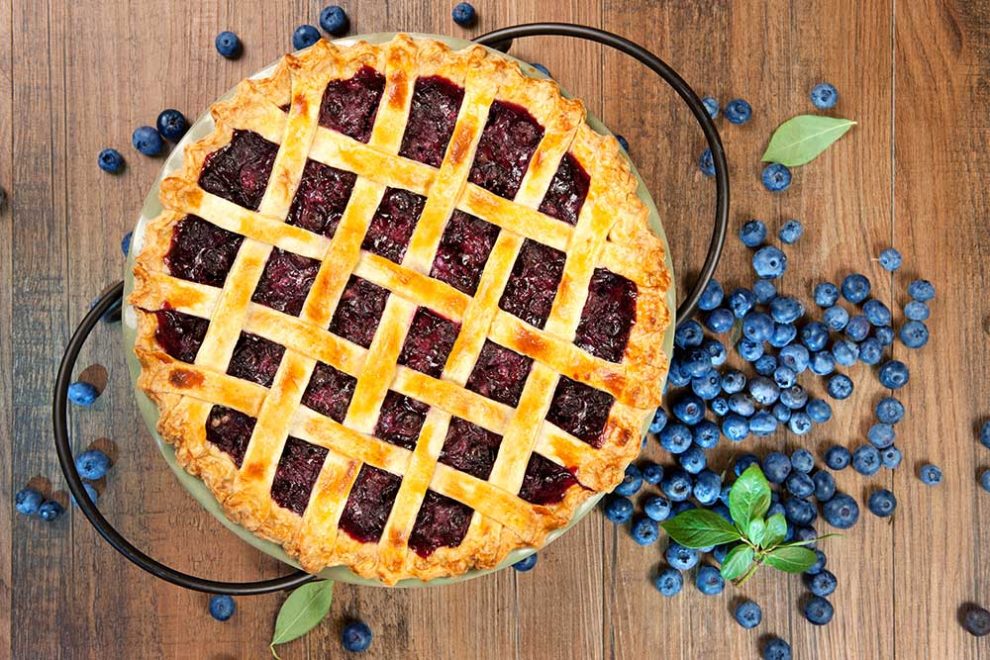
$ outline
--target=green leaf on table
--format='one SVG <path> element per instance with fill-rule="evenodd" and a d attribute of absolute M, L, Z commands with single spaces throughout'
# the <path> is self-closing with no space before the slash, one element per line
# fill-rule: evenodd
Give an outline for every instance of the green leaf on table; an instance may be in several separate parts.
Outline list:
<path fill-rule="evenodd" d="M 330 609 L 333 592 L 333 582 L 327 579 L 308 583 L 294 590 L 283 603 L 277 616 L 274 633 L 270 644 L 273 655 L 275 655 L 274 646 L 291 641 L 309 632 L 325 618 Z"/>
<path fill-rule="evenodd" d="M 685 547 L 696 549 L 737 541 L 742 538 L 738 530 L 721 516 L 713 511 L 701 509 L 690 509 L 661 524 L 663 528 L 674 541 Z"/>
<path fill-rule="evenodd" d="M 770 140 L 766 150 L 762 157 L 762 161 L 780 163 L 790 168 L 808 163 L 819 155 L 833 143 L 843 136 L 856 122 L 847 119 L 816 115 L 799 115 L 787 120 L 777 128 Z"/>
<path fill-rule="evenodd" d="M 778 513 L 771 516 L 767 519 L 766 528 L 763 541 L 764 547 L 769 548 L 779 545 L 783 541 L 786 536 L 787 528 L 786 520 L 783 514 Z"/>
<path fill-rule="evenodd" d="M 754 557 L 754 552 L 752 548 L 745 544 L 739 544 L 729 551 L 721 565 L 720 569 L 720 573 L 723 578 L 730 581 L 734 580 L 745 574 L 752 564 Z"/>
<path fill-rule="evenodd" d="M 737 527 L 741 530 L 748 530 L 751 521 L 757 518 L 763 518 L 769 508 L 771 500 L 771 494 L 769 484 L 758 464 L 753 464 L 745 470 L 733 484 L 729 494 L 729 504 L 730 514 Z"/>
<path fill-rule="evenodd" d="M 816 563 L 817 559 L 816 553 L 806 547 L 792 546 L 780 546 L 765 554 L 764 562 L 773 567 L 789 573 L 802 573 Z"/>
<path fill-rule="evenodd" d="M 747 532 L 747 536 L 752 544 L 761 547 L 763 547 L 766 529 L 766 522 L 761 518 L 755 518 L 750 523 Z"/>

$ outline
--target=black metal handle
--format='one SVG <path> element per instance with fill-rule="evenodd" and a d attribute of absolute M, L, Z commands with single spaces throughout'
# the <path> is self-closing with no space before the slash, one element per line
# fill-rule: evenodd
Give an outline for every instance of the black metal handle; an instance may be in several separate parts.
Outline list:
<path fill-rule="evenodd" d="M 636 59 L 660 76 L 685 102 L 700 125 L 712 154 L 715 171 L 716 197 L 715 224 L 704 264 L 700 273 L 691 290 L 678 307 L 676 317 L 678 323 L 688 320 L 696 310 L 698 301 L 707 285 L 712 278 L 719 262 L 727 232 L 730 193 L 726 155 L 717 130 L 698 96 L 684 79 L 665 62 L 641 46 L 613 33 L 585 26 L 563 23 L 534 23 L 498 29 L 475 38 L 475 42 L 488 46 L 511 44 L 514 39 L 529 36 L 570 36 L 588 40 L 614 48 Z"/>

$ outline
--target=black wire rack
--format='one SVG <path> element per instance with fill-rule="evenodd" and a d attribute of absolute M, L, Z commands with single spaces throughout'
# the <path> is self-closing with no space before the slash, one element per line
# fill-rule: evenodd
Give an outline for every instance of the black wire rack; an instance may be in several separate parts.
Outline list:
<path fill-rule="evenodd" d="M 63 354 L 54 389 L 53 414 L 55 445 L 60 466 L 72 495 L 84 515 L 102 537 L 128 560 L 149 573 L 174 585 L 202 592 L 233 595 L 256 595 L 291 589 L 312 580 L 315 576 L 298 570 L 282 577 L 250 582 L 216 581 L 184 573 L 155 559 L 132 544 L 105 518 L 88 496 L 75 466 L 67 430 L 67 392 L 80 350 L 100 319 L 121 305 L 124 283 L 119 282 L 104 292 L 85 316 L 73 334 Z M 533 36 L 565 36 L 583 39 L 608 46 L 634 58 L 654 72 L 675 91 L 688 107 L 703 132 L 714 162 L 716 204 L 713 230 L 707 254 L 699 275 L 677 309 L 678 323 L 693 316 L 702 292 L 713 276 L 721 256 L 728 226 L 729 186 L 726 156 L 717 130 L 697 94 L 673 68 L 645 48 L 618 35 L 590 27 L 565 23 L 532 23 L 498 29 L 473 39 L 478 43 L 507 53 L 515 39 Z"/>

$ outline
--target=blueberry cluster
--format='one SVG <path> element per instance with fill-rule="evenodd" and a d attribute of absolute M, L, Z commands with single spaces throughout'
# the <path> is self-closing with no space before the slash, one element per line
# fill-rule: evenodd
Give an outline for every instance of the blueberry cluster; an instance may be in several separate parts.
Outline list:
<path fill-rule="evenodd" d="M 19 514 L 30 517 L 37 517 L 47 522 L 52 522 L 61 516 L 64 512 L 64 506 L 55 499 L 46 499 L 39 490 L 27 485 L 15 494 L 15 509 Z M 99 494 L 94 483 L 105 477 L 111 465 L 109 457 L 103 452 L 97 449 L 90 449 L 80 454 L 75 460 L 76 470 L 84 481 L 83 485 L 89 499 L 95 504 L 98 500 Z"/>

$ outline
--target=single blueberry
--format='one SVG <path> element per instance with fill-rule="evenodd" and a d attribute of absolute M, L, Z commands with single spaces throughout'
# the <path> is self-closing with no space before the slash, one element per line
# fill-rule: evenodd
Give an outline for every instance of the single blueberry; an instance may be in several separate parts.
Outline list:
<path fill-rule="evenodd" d="M 609 495 L 604 499 L 603 511 L 606 518 L 611 522 L 618 524 L 625 523 L 631 519 L 634 507 L 632 503 L 628 498 L 617 495 Z"/>
<path fill-rule="evenodd" d="M 89 383 L 78 381 L 69 385 L 68 392 L 68 400 L 73 404 L 84 407 L 89 407 L 93 405 L 100 394 L 96 387 Z"/>
<path fill-rule="evenodd" d="M 764 353 L 764 347 L 762 343 L 758 343 L 742 337 L 737 343 L 735 348 L 738 354 L 745 360 L 749 362 L 754 362 L 760 358 Z"/>
<path fill-rule="evenodd" d="M 796 382 L 797 375 L 794 370 L 786 366 L 778 366 L 773 373 L 773 378 L 778 387 L 782 389 L 788 388 L 794 385 Z"/>
<path fill-rule="evenodd" d="M 372 641 L 373 636 L 370 627 L 362 621 L 352 621 L 343 628 L 341 634 L 341 643 L 346 651 L 355 653 L 362 652 L 368 649 Z M 513 566 L 516 567 L 528 560 L 523 560 Z M 536 555 L 532 555 L 534 565 Z M 523 569 L 517 568 L 517 570 L 528 570 L 528 568 Z M 528 567 L 532 569 L 532 564 Z"/>
<path fill-rule="evenodd" d="M 743 417 L 751 417 L 755 412 L 755 402 L 752 397 L 745 393 L 741 393 L 732 394 L 729 398 L 729 409 L 734 413 Z"/>
<path fill-rule="evenodd" d="M 706 467 L 707 462 L 704 450 L 701 448 L 693 445 L 677 456 L 677 460 L 680 466 L 686 471 L 691 474 L 698 474 Z"/>
<path fill-rule="evenodd" d="M 772 281 L 767 279 L 758 279 L 753 285 L 753 289 L 752 289 L 758 304 L 767 304 L 776 297 L 777 293 L 776 288 Z"/>
<path fill-rule="evenodd" d="M 86 493 L 89 500 L 95 505 L 98 501 L 99 497 L 99 493 L 96 489 L 91 483 L 87 482 L 83 482 L 83 488 Z M 78 507 L 79 505 L 74 496 L 71 499 L 73 505 Z"/>
<path fill-rule="evenodd" d="M 778 296 L 771 301 L 769 305 L 771 317 L 778 323 L 792 323 L 804 316 L 805 311 L 803 306 L 797 299 L 786 296 Z"/>
<path fill-rule="evenodd" d="M 771 376 L 778 366 L 777 359 L 774 355 L 766 353 L 753 363 L 754 370 L 761 376 Z"/>
<path fill-rule="evenodd" d="M 722 432 L 730 441 L 739 442 L 745 439 L 749 433 L 749 426 L 746 418 L 736 414 L 727 414 L 723 420 L 722 425 Z"/>
<path fill-rule="evenodd" d="M 209 605 L 209 613 L 215 620 L 224 622 L 230 619 L 236 611 L 236 605 L 234 599 L 228 595 L 214 595 L 210 598 Z"/>
<path fill-rule="evenodd" d="M 643 480 L 640 470 L 634 465 L 631 464 L 626 467 L 623 480 L 614 490 L 616 494 L 621 496 L 630 497 L 639 491 L 642 486 Z"/>
<path fill-rule="evenodd" d="M 807 403 L 806 411 L 813 422 L 817 424 L 822 424 L 830 420 L 832 416 L 832 411 L 831 407 L 826 401 L 818 399 L 813 399 Z"/>
<path fill-rule="evenodd" d="M 82 452 L 75 460 L 75 466 L 81 478 L 88 480 L 95 481 L 105 477 L 112 463 L 107 454 L 97 449 L 93 449 Z"/>
<path fill-rule="evenodd" d="M 159 155 L 162 151 L 164 144 L 161 136 L 155 128 L 148 126 L 142 126 L 135 129 L 132 135 L 132 146 L 144 155 L 153 157 Z"/>
<path fill-rule="evenodd" d="M 707 351 L 698 347 L 692 347 L 680 364 L 681 373 L 689 378 L 693 378 L 703 376 L 711 370 L 712 366 L 712 362 L 711 357 Z"/>
<path fill-rule="evenodd" d="M 223 31 L 216 36 L 215 41 L 215 47 L 219 54 L 225 58 L 230 59 L 236 59 L 242 52 L 242 45 L 238 36 L 234 33 L 230 31 Z"/>
<path fill-rule="evenodd" d="M 517 572 L 527 572 L 534 568 L 538 560 L 538 556 L 536 552 L 514 563 L 512 566 Z"/>
<path fill-rule="evenodd" d="M 779 484 L 783 483 L 790 474 L 792 467 L 791 460 L 783 453 L 774 451 L 767 454 L 762 463 L 762 469 L 766 478 L 770 483 Z"/>
<path fill-rule="evenodd" d="M 989 421 L 984 422 L 980 429 L 979 436 L 979 440 L 982 445 L 990 449 L 990 419 Z"/>
<path fill-rule="evenodd" d="M 928 319 L 930 315 L 930 309 L 926 303 L 915 300 L 910 300 L 903 308 L 904 314 L 907 319 L 914 321 L 924 321 Z"/>
<path fill-rule="evenodd" d="M 715 167 L 711 150 L 707 147 L 701 154 L 698 162 L 699 168 L 702 174 L 709 177 L 715 176 Z"/>
<path fill-rule="evenodd" d="M 780 389 L 773 380 L 765 376 L 757 376 L 749 381 L 748 386 L 748 390 L 753 399 L 759 404 L 766 406 L 770 406 L 779 399 Z"/>
<path fill-rule="evenodd" d="M 833 398 L 839 400 L 843 400 L 851 396 L 854 388 L 853 381 L 847 376 L 843 374 L 835 374 L 829 378 L 826 389 L 829 395 Z"/>
<path fill-rule="evenodd" d="M 935 297 L 935 289 L 933 284 L 927 280 L 919 279 L 913 281 L 908 288 L 908 295 L 914 300 L 921 302 L 927 302 Z"/>
<path fill-rule="evenodd" d="M 902 460 L 902 455 L 900 451 L 897 447 L 891 446 L 881 450 L 881 461 L 884 467 L 892 470 L 898 468 Z"/>
<path fill-rule="evenodd" d="M 815 490 L 815 486 L 811 477 L 806 473 L 793 470 L 786 480 L 785 484 L 788 492 L 799 498 L 805 498 L 813 494 Z"/>
<path fill-rule="evenodd" d="M 899 389 L 905 385 L 909 380 L 910 374 L 907 366 L 902 362 L 895 360 L 891 360 L 883 364 L 879 371 L 879 380 L 883 386 L 894 390 Z"/>
<path fill-rule="evenodd" d="M 726 303 L 736 317 L 741 319 L 755 305 L 756 299 L 752 291 L 744 288 L 737 288 L 730 293 L 726 300 Z"/>
<path fill-rule="evenodd" d="M 792 410 L 796 410 L 804 408 L 808 400 L 808 396 L 806 391 L 801 385 L 795 385 L 786 389 L 781 392 L 780 401 L 786 406 Z"/>
<path fill-rule="evenodd" d="M 18 491 L 15 496 L 15 509 L 19 514 L 27 516 L 33 516 L 38 514 L 40 507 L 44 501 L 42 494 L 33 488 L 26 487 Z"/>
<path fill-rule="evenodd" d="M 704 506 L 711 506 L 717 502 L 722 488 L 721 476 L 711 470 L 705 469 L 697 475 L 693 489 L 693 494 L 698 503 Z"/>
<path fill-rule="evenodd" d="M 739 456 L 735 461 L 733 467 L 733 471 L 736 477 L 738 477 L 747 469 L 752 465 L 755 464 L 759 465 L 760 460 L 756 455 L 749 453 Z"/>
<path fill-rule="evenodd" d="M 752 310 L 743 317 L 742 324 L 743 335 L 754 342 L 765 342 L 770 338 L 773 332 L 773 321 L 768 314 Z"/>
<path fill-rule="evenodd" d="M 827 308 L 835 305 L 838 300 L 839 294 L 839 290 L 834 283 L 827 282 L 823 282 L 816 285 L 813 295 L 816 305 L 822 308 Z"/>
<path fill-rule="evenodd" d="M 886 248 L 879 254 L 879 261 L 882 268 L 890 272 L 893 272 L 899 269 L 902 263 L 902 257 L 899 251 L 893 248 Z"/>
<path fill-rule="evenodd" d="M 307 48 L 315 44 L 320 38 L 320 34 L 317 28 L 307 23 L 296 28 L 292 36 L 292 45 L 295 50 L 299 50 Z"/>
<path fill-rule="evenodd" d="M 698 308 L 703 311 L 710 311 L 715 309 L 721 304 L 724 297 L 724 291 L 722 286 L 717 280 L 713 278 L 706 285 L 698 301 Z"/>
<path fill-rule="evenodd" d="M 671 361 L 668 373 L 668 380 L 665 386 L 664 394 L 669 387 L 683 387 L 689 385 L 692 377 L 690 374 L 683 369 L 683 361 L 679 359 L 676 352 L 674 357 Z"/>
<path fill-rule="evenodd" d="M 643 509 L 644 514 L 656 522 L 662 522 L 666 520 L 670 517 L 672 506 L 670 500 L 665 497 L 657 495 L 651 495 L 644 500 Z M 630 503 L 630 514 L 632 510 L 632 506 Z"/>
<path fill-rule="evenodd" d="M 841 529 L 847 529 L 855 525 L 859 517 L 859 507 L 855 500 L 850 496 L 844 493 L 837 493 L 829 500 L 822 505 L 822 514 L 824 519 L 832 526 Z"/>
<path fill-rule="evenodd" d="M 649 430 L 650 433 L 657 434 L 661 432 L 666 425 L 668 420 L 667 414 L 663 408 L 658 408 L 655 413 L 650 425 Z"/>
<path fill-rule="evenodd" d="M 792 452 L 790 459 L 791 464 L 794 470 L 805 473 L 810 473 L 814 467 L 814 456 L 806 449 L 800 448 Z"/>
<path fill-rule="evenodd" d="M 786 271 L 787 265 L 787 257 L 781 250 L 773 246 L 768 246 L 762 247 L 755 252 L 752 259 L 752 265 L 757 275 L 762 278 L 774 279 L 781 276 Z M 794 319 L 785 320 L 774 317 L 779 322 L 789 322 Z"/>
<path fill-rule="evenodd" d="M 780 192 L 786 190 L 790 186 L 792 177 L 790 169 L 784 165 L 779 163 L 770 163 L 764 169 L 762 175 L 762 181 L 765 188 L 771 192 Z"/>
<path fill-rule="evenodd" d="M 833 470 L 841 470 L 846 468 L 850 463 L 852 458 L 851 453 L 846 447 L 838 445 L 834 445 L 827 450 L 824 457 L 826 465 Z"/>
<path fill-rule="evenodd" d="M 101 170 L 111 174 L 118 174 L 122 169 L 124 164 L 124 160 L 122 156 L 116 149 L 110 148 L 106 148 L 101 151 L 98 157 L 98 164 Z"/>
<path fill-rule="evenodd" d="M 164 138 L 174 143 L 179 141 L 188 130 L 189 125 L 184 115 L 179 111 L 175 109 L 166 109 L 158 115 L 156 123 L 159 134 Z"/>
<path fill-rule="evenodd" d="M 822 376 L 828 375 L 834 371 L 836 363 L 831 351 L 822 351 L 816 352 L 811 356 L 810 367 L 811 371 L 817 375 Z"/>
<path fill-rule="evenodd" d="M 779 402 L 773 406 L 772 413 L 774 417 L 779 423 L 786 424 L 789 420 L 792 413 L 791 409 L 782 402 Z"/>
<path fill-rule="evenodd" d="M 693 441 L 695 445 L 703 449 L 710 449 L 714 447 L 718 444 L 721 434 L 718 425 L 712 421 L 705 419 L 693 427 Z"/>
<path fill-rule="evenodd" d="M 839 332 L 845 329 L 849 321 L 849 315 L 845 308 L 837 305 L 828 308 L 824 311 L 823 318 L 824 323 L 827 328 L 835 332 Z"/>
<path fill-rule="evenodd" d="M 985 491 L 990 492 L 990 469 L 982 471 L 979 477 L 979 481 L 981 486 Z"/>
<path fill-rule="evenodd" d="M 129 255 L 132 238 L 132 232 L 128 231 L 130 232 L 125 233 L 121 240 L 121 251 L 125 257 Z"/>
<path fill-rule="evenodd" d="M 715 119 L 718 115 L 720 110 L 718 101 L 714 98 L 709 96 L 702 99 L 702 103 L 710 118 Z"/>
<path fill-rule="evenodd" d="M 710 401 L 709 405 L 711 409 L 717 416 L 721 417 L 729 412 L 728 402 L 725 397 L 720 396 Z"/>
<path fill-rule="evenodd" d="M 698 570 L 695 581 L 695 585 L 702 594 L 707 595 L 718 595 L 724 590 L 725 582 L 718 569 L 709 565 L 703 565 Z"/>
<path fill-rule="evenodd" d="M 873 336 L 879 341 L 882 346 L 889 346 L 893 344 L 894 334 L 893 328 L 889 326 L 882 326 L 874 329 Z"/>
<path fill-rule="evenodd" d="M 689 570 L 697 564 L 699 559 L 699 554 L 697 550 L 685 547 L 675 542 L 671 541 L 665 552 L 665 557 L 669 565 L 674 568 L 682 571 Z"/>
<path fill-rule="evenodd" d="M 654 586 L 664 597 L 671 597 L 676 595 L 682 590 L 683 584 L 683 577 L 680 571 L 670 567 L 661 570 L 654 580 Z"/>
<path fill-rule="evenodd" d="M 927 485 L 932 486 L 940 484 L 942 480 L 942 472 L 940 468 L 931 464 L 924 464 L 919 470 L 919 477 L 922 482 Z"/>
<path fill-rule="evenodd" d="M 834 614 L 834 610 L 830 602 L 823 597 L 813 596 L 805 603 L 803 610 L 805 616 L 810 623 L 817 625 L 825 625 L 830 622 Z"/>
<path fill-rule="evenodd" d="M 834 341 L 831 350 L 835 363 L 844 366 L 851 366 L 855 364 L 859 357 L 859 346 L 854 342 L 844 339 L 839 339 Z"/>
<path fill-rule="evenodd" d="M 658 540 L 659 534 L 659 528 L 657 522 L 648 517 L 640 517 L 635 520 L 631 528 L 631 535 L 634 541 L 638 544 L 644 546 L 650 545 Z"/>
<path fill-rule="evenodd" d="M 733 99 L 727 103 L 723 110 L 726 118 L 730 123 L 740 125 L 746 123 L 752 117 L 752 109 L 749 103 L 742 99 Z"/>
<path fill-rule="evenodd" d="M 693 488 L 693 481 L 690 474 L 679 468 L 672 470 L 666 475 L 661 483 L 661 491 L 673 502 L 684 502 L 691 496 Z"/>
<path fill-rule="evenodd" d="M 874 326 L 882 326 L 889 325 L 892 320 L 892 315 L 890 309 L 881 301 L 874 299 L 869 299 L 863 305 L 863 309 L 866 319 Z"/>
<path fill-rule="evenodd" d="M 778 236 L 781 241 L 785 244 L 791 245 L 797 242 L 803 234 L 804 229 L 802 223 L 796 219 L 791 219 L 784 224 L 779 231 Z"/>
<path fill-rule="evenodd" d="M 879 470 L 882 464 L 879 452 L 876 447 L 868 444 L 859 447 L 853 452 L 852 459 L 852 466 L 855 471 L 866 476 L 871 476 Z"/>
<path fill-rule="evenodd" d="M 860 343 L 859 350 L 859 360 L 865 364 L 872 366 L 879 364 L 883 357 L 883 348 L 879 340 L 874 337 L 869 337 Z"/>
<path fill-rule="evenodd" d="M 784 501 L 784 511 L 786 520 L 793 525 L 802 526 L 812 524 L 817 517 L 817 512 L 814 505 L 807 500 L 795 497 L 790 497 Z"/>
<path fill-rule="evenodd" d="M 701 346 L 708 354 L 711 360 L 712 366 L 720 366 L 726 362 L 728 356 L 724 344 L 720 341 L 714 338 L 704 339 Z"/>
<path fill-rule="evenodd" d="M 339 37 L 345 34 L 349 28 L 349 20 L 345 11 L 342 7 L 335 5 L 330 5 L 321 10 L 319 17 L 320 27 L 330 35 Z"/>
<path fill-rule="evenodd" d="M 797 336 L 797 329 L 793 323 L 775 323 L 774 328 L 774 332 L 769 341 L 770 345 L 776 348 L 782 348 L 791 344 Z"/>
<path fill-rule="evenodd" d="M 882 423 L 878 423 L 871 426 L 867 435 L 870 443 L 879 449 L 884 449 L 894 444 L 896 437 L 895 428 L 891 425 Z"/>
<path fill-rule="evenodd" d="M 744 600 L 734 609 L 734 618 L 743 628 L 750 629 L 754 628 L 759 625 L 762 620 L 762 612 L 760 606 L 752 601 Z"/>
<path fill-rule="evenodd" d="M 721 385 L 724 392 L 731 395 L 741 391 L 745 388 L 747 381 L 746 377 L 740 370 L 730 369 L 723 373 L 721 379 Z"/>
<path fill-rule="evenodd" d="M 675 331 L 675 345 L 682 348 L 693 347 L 700 346 L 704 338 L 704 334 L 701 326 L 697 321 L 689 320 L 678 325 Z"/>
<path fill-rule="evenodd" d="M 682 424 L 678 423 L 673 423 L 667 425 L 658 435 L 661 446 L 666 450 L 672 454 L 679 454 L 685 451 L 691 444 L 693 439 L 691 430 Z"/>
<path fill-rule="evenodd" d="M 616 134 L 615 138 L 624 151 L 628 153 L 629 149 L 629 144 L 626 138 L 622 135 Z"/>
<path fill-rule="evenodd" d="M 814 107 L 820 110 L 825 110 L 833 108 L 837 104 L 838 98 L 838 92 L 834 86 L 827 82 L 823 82 L 814 86 L 811 91 L 809 96 Z"/>
<path fill-rule="evenodd" d="M 645 461 L 640 465 L 640 470 L 643 480 L 650 485 L 658 485 L 662 479 L 664 471 L 662 466 L 652 461 Z"/>
<path fill-rule="evenodd" d="M 825 597 L 831 595 L 835 590 L 837 586 L 837 580 L 834 574 L 827 570 L 822 570 L 814 575 L 805 575 L 804 580 L 805 583 L 813 595 L 821 597 Z"/>
<path fill-rule="evenodd" d="M 973 604 L 968 604 L 962 615 L 962 624 L 965 630 L 971 634 L 978 637 L 983 637 L 990 633 L 990 612 L 984 608 Z"/>
<path fill-rule="evenodd" d="M 817 558 L 815 563 L 805 571 L 805 574 L 810 575 L 815 575 L 821 572 L 825 567 L 827 562 L 827 558 L 824 552 L 819 549 L 814 550 Z"/>
<path fill-rule="evenodd" d="M 38 517 L 46 522 L 52 522 L 60 517 L 64 512 L 64 508 L 58 501 L 52 500 L 44 501 L 39 507 L 38 512 Z"/>
<path fill-rule="evenodd" d="M 692 394 L 684 394 L 675 401 L 672 408 L 673 415 L 685 424 L 690 426 L 695 424 L 703 418 L 705 409 L 705 404 L 700 398 Z"/>
<path fill-rule="evenodd" d="M 782 639 L 777 637 L 769 638 L 764 644 L 762 651 L 762 660 L 792 660 L 793 656 L 791 647 L 789 643 Z"/>
<path fill-rule="evenodd" d="M 827 470 L 818 470 L 811 476 L 815 486 L 814 496 L 820 502 L 825 502 L 829 500 L 834 496 L 836 489 L 836 483 L 834 477 Z"/>
<path fill-rule="evenodd" d="M 902 343 L 907 347 L 913 349 L 920 348 L 927 344 L 929 337 L 929 330 L 923 322 L 910 320 L 904 323 L 901 327 L 899 333 L 899 337 Z"/>
<path fill-rule="evenodd" d="M 452 12 L 452 17 L 455 23 L 462 27 L 470 27 L 474 25 L 477 17 L 475 8 L 469 3 L 465 2 L 461 2 L 455 6 Z"/>
<path fill-rule="evenodd" d="M 792 415 L 788 423 L 788 427 L 793 434 L 802 435 L 806 434 L 811 430 L 813 423 L 809 415 L 803 411 L 795 411 Z"/>
<path fill-rule="evenodd" d="M 897 503 L 896 499 L 893 493 L 887 489 L 879 489 L 870 494 L 868 501 L 868 509 L 875 515 L 882 518 L 888 517 L 892 515 L 896 509 Z M 820 595 L 828 595 L 826 594 L 817 594 Z"/>
<path fill-rule="evenodd" d="M 796 374 L 802 373 L 807 369 L 810 358 L 809 351 L 805 346 L 797 344 L 792 344 L 781 349 L 780 354 L 780 363 L 785 367 L 790 369 Z"/>
<path fill-rule="evenodd" d="M 845 299 L 851 303 L 858 304 L 865 300 L 869 296 L 871 289 L 871 283 L 867 277 L 858 273 L 854 273 L 849 275 L 843 280 L 841 288 L 842 294 Z"/>
<path fill-rule="evenodd" d="M 730 310 L 723 308 L 717 308 L 705 316 L 705 326 L 712 332 L 718 334 L 722 334 L 728 331 L 733 327 L 735 316 Z"/>
<path fill-rule="evenodd" d="M 752 219 L 743 224 L 739 231 L 739 238 L 744 245 L 751 248 L 759 248 L 764 242 L 767 235 L 767 227 L 763 221 L 756 219 Z"/>

